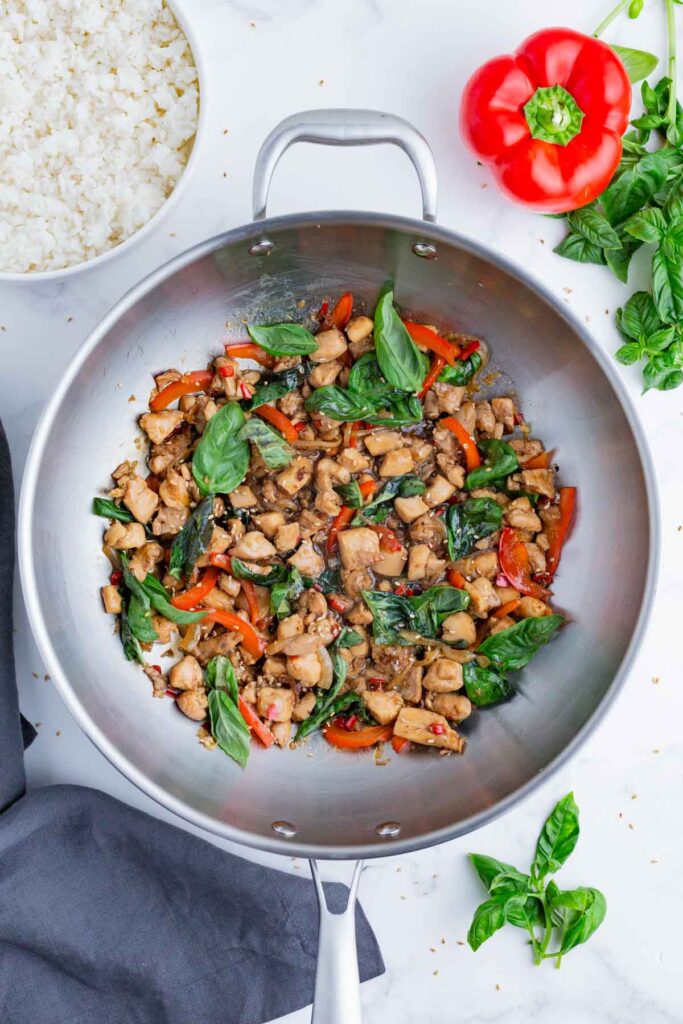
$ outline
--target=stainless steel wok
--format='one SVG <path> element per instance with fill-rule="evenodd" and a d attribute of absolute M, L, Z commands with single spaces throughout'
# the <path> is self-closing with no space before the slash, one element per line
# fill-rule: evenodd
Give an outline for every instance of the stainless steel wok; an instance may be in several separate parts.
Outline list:
<path fill-rule="evenodd" d="M 20 507 L 19 544 L 22 580 L 29 616 L 46 664 L 72 714 L 107 758 L 145 792 L 190 822 L 229 839 L 276 853 L 320 858 L 365 858 L 405 852 L 465 834 L 512 807 L 570 756 L 614 699 L 641 636 L 652 593 L 657 551 L 657 518 L 653 471 L 638 424 L 612 365 L 580 325 L 520 269 L 476 243 L 435 225 L 436 177 L 431 151 L 417 131 L 399 118 L 368 111 L 323 110 L 304 113 L 280 123 L 263 145 L 254 170 L 254 222 L 198 245 L 153 273 L 116 304 L 78 352 L 39 423 L 26 469 Z M 407 756 L 377 768 L 371 756 L 348 756 L 317 741 L 298 751 L 253 752 L 247 771 L 198 745 L 194 729 L 168 701 L 151 701 L 148 680 L 125 660 L 97 594 L 107 571 L 101 548 L 102 522 L 90 514 L 91 497 L 107 484 L 110 467 L 138 453 L 131 442 L 154 372 L 175 364 L 189 369 L 204 364 L 226 338 L 243 337 L 243 323 L 299 319 L 322 299 L 350 289 L 370 307 L 386 277 L 394 278 L 397 299 L 419 319 L 450 325 L 487 339 L 498 367 L 516 384 L 527 419 L 559 457 L 564 481 L 579 486 L 578 518 L 557 581 L 555 603 L 566 610 L 572 622 L 524 673 L 519 697 L 475 717 L 465 757 Z M 297 140 L 349 146 L 391 141 L 405 150 L 418 170 L 425 220 L 331 211 L 264 220 L 270 175 L 283 151 Z M 321 900 L 321 948 L 314 1020 L 331 1024 L 361 1019 L 347 976 L 355 971 L 352 906 L 340 918 L 328 914 Z M 347 975 L 342 988 L 335 974 L 340 962 Z"/>

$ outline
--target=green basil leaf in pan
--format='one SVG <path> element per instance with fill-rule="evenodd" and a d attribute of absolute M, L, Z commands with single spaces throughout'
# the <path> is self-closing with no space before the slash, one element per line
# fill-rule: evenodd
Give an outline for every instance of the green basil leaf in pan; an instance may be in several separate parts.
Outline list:
<path fill-rule="evenodd" d="M 393 290 L 387 290 L 381 295 L 376 307 L 374 317 L 374 333 L 376 357 L 383 376 L 388 384 L 407 392 L 416 392 L 421 389 L 428 367 L 428 360 L 413 341 L 401 320 L 393 304 Z"/>
<path fill-rule="evenodd" d="M 495 666 L 503 671 L 515 671 L 524 668 L 543 645 L 553 638 L 564 621 L 564 616 L 556 614 L 546 616 L 530 617 L 521 620 L 510 627 L 486 638 L 478 649 L 478 653 L 486 656 Z"/>
<path fill-rule="evenodd" d="M 421 402 L 415 394 L 402 393 L 394 389 L 394 395 L 390 398 L 382 398 L 380 408 L 375 412 L 364 416 L 365 420 L 373 425 L 388 427 L 398 427 L 414 425 L 421 422 L 424 417 L 424 410 Z"/>
<path fill-rule="evenodd" d="M 179 579 L 183 573 L 187 576 L 191 574 L 198 559 L 207 551 L 213 533 L 214 523 L 214 494 L 209 494 L 197 506 L 188 518 L 182 529 L 175 537 L 172 544 L 168 569 L 169 574 Z"/>
<path fill-rule="evenodd" d="M 192 470 L 194 478 L 202 494 L 228 494 L 241 484 L 248 470 L 250 453 L 248 443 L 239 436 L 245 421 L 244 413 L 237 402 L 228 402 L 209 420 L 193 455 Z"/>
<path fill-rule="evenodd" d="M 463 667 L 463 673 L 466 693 L 471 703 L 477 706 L 486 706 L 500 701 L 510 696 L 514 691 L 504 675 L 494 667 L 484 668 L 471 661 Z"/>
<path fill-rule="evenodd" d="M 275 584 L 271 589 L 270 602 L 270 610 L 279 620 L 292 614 L 294 602 L 304 590 L 304 583 L 299 570 L 294 567 L 290 567 L 284 580 Z"/>
<path fill-rule="evenodd" d="M 178 625 L 188 625 L 199 621 L 205 617 L 208 612 L 204 611 L 191 612 L 179 609 L 172 605 L 168 593 L 161 582 L 153 574 L 148 574 L 140 586 L 147 597 L 152 607 L 161 615 Z"/>
<path fill-rule="evenodd" d="M 239 435 L 242 440 L 254 442 L 266 466 L 270 469 L 279 468 L 288 465 L 294 456 L 294 451 L 284 439 L 281 434 L 258 416 L 254 416 L 245 423 L 241 430 Z"/>
<path fill-rule="evenodd" d="M 153 643 L 158 640 L 158 634 L 153 624 L 150 603 L 145 604 L 136 594 L 131 594 L 128 604 L 127 613 L 129 627 L 134 637 L 141 643 Z"/>
<path fill-rule="evenodd" d="M 439 382 L 448 383 L 455 386 L 466 386 L 480 368 L 483 362 L 482 357 L 479 352 L 475 352 L 465 360 L 457 360 L 454 367 L 446 365 L 439 375 Z"/>
<path fill-rule="evenodd" d="M 350 508 L 360 508 L 363 503 L 363 497 L 357 480 L 353 479 L 348 483 L 336 485 L 334 489 L 341 499 L 344 505 Z"/>
<path fill-rule="evenodd" d="M 325 568 L 319 576 L 314 579 L 306 576 L 302 577 L 303 586 L 307 589 L 315 588 L 320 590 L 324 594 L 336 592 L 342 589 L 340 574 L 338 569 Z"/>
<path fill-rule="evenodd" d="M 349 648 L 359 645 L 363 640 L 362 636 L 349 627 L 343 627 L 342 630 L 337 638 L 334 642 L 333 646 L 337 649 Z"/>
<path fill-rule="evenodd" d="M 279 324 L 256 326 L 248 326 L 250 337 L 265 351 L 272 356 L 305 355 L 316 350 L 317 344 L 313 335 L 300 325 L 292 323 L 283 323 Z"/>
<path fill-rule="evenodd" d="M 125 599 L 122 602 L 120 634 L 125 656 L 129 661 L 135 661 L 143 665 L 145 664 L 143 654 L 139 642 L 132 631 L 128 617 L 127 603 Z"/>
<path fill-rule="evenodd" d="M 461 503 L 448 506 L 445 517 L 449 555 L 451 560 L 457 560 L 469 554 L 477 541 L 491 535 L 502 527 L 502 508 L 493 498 L 473 498 Z"/>
<path fill-rule="evenodd" d="M 227 657 L 220 655 L 212 658 L 208 663 L 205 669 L 205 680 L 207 688 L 226 691 L 236 704 L 239 696 L 237 681 L 233 665 Z"/>
<path fill-rule="evenodd" d="M 239 579 L 253 582 L 266 587 L 270 587 L 277 583 L 281 583 L 287 576 L 288 569 L 283 565 L 277 563 L 271 567 L 268 573 L 264 574 L 255 571 L 249 568 L 243 561 L 235 557 L 231 557 L 232 574 Z"/>
<path fill-rule="evenodd" d="M 408 497 L 423 494 L 427 487 L 422 480 L 414 474 L 405 474 L 401 476 L 391 478 L 382 488 L 378 494 L 366 504 L 352 522 L 352 525 L 362 525 L 363 521 L 381 522 L 392 509 L 387 505 L 397 497 Z"/>
<path fill-rule="evenodd" d="M 224 689 L 211 689 L 208 695 L 209 715 L 212 734 L 221 750 L 243 768 L 246 767 L 250 750 L 250 732 L 235 702 L 229 693 Z"/>
<path fill-rule="evenodd" d="M 339 687 L 334 684 L 329 691 L 322 691 L 323 697 L 319 707 L 316 707 L 311 715 L 299 725 L 296 736 L 296 740 L 302 740 L 320 728 L 333 717 L 352 708 L 360 710 L 362 702 L 358 694 L 353 690 L 340 695 L 338 693 Z"/>
<path fill-rule="evenodd" d="M 253 396 L 248 406 L 249 410 L 253 411 L 263 404 L 272 403 L 294 390 L 302 386 L 310 369 L 310 364 L 302 362 L 293 367 L 270 374 L 264 374 L 259 381 Z"/>
<path fill-rule="evenodd" d="M 494 481 L 501 480 L 517 470 L 519 466 L 517 456 L 513 448 L 505 441 L 494 439 L 478 441 L 478 446 L 484 454 L 484 464 L 471 471 L 466 477 L 465 488 L 469 490 L 488 486 Z"/>
<path fill-rule="evenodd" d="M 129 523 L 134 521 L 134 516 L 127 508 L 119 506 L 112 500 L 100 497 L 94 497 L 92 504 L 92 513 L 101 517 L 119 521 L 125 523 Z"/>
<path fill-rule="evenodd" d="M 382 396 L 390 396 L 395 392 L 395 388 L 390 385 L 383 376 L 374 351 L 363 354 L 353 365 L 348 375 L 348 389 L 358 394 L 368 395 L 376 399 Z"/>
<path fill-rule="evenodd" d="M 401 629 L 413 629 L 410 614 L 411 610 L 406 598 L 398 594 L 373 591 L 361 590 L 361 594 L 373 616 L 372 627 L 372 634 L 375 641 L 380 644 L 393 644 L 408 645 L 409 642 L 403 639 L 400 634 Z"/>
<path fill-rule="evenodd" d="M 336 385 L 327 385 L 314 390 L 305 402 L 305 407 L 308 412 L 318 412 L 340 422 L 352 422 L 358 420 L 366 420 L 377 412 L 378 406 L 371 397 L 346 390 Z"/>

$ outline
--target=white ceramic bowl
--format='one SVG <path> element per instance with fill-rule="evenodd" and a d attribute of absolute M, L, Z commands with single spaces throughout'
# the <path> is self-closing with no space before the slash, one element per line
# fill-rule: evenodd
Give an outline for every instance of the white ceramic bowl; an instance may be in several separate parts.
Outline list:
<path fill-rule="evenodd" d="M 124 241 L 93 258 L 70 266 L 47 271 L 23 272 L 8 272 L 0 271 L 0 282 L 9 281 L 24 281 L 33 283 L 37 281 L 60 280 L 82 271 L 102 264 L 128 251 L 153 231 L 176 203 L 180 194 L 184 191 L 196 162 L 201 143 L 205 134 L 207 115 L 207 104 L 205 94 L 206 68 L 198 40 L 191 26 L 191 22 L 181 4 L 174 0 L 165 0 L 188 41 L 197 71 L 199 98 L 199 109 L 196 132 L 188 161 L 172 192 L 153 215 L 149 221 Z"/>

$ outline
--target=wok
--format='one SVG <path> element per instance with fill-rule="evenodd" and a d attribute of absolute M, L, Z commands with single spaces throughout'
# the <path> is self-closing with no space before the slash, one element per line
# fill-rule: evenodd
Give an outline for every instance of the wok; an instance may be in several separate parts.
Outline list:
<path fill-rule="evenodd" d="M 640 429 L 615 370 L 583 328 L 523 271 L 472 240 L 435 226 L 436 178 L 432 153 L 420 133 L 399 118 L 368 111 L 322 110 L 296 115 L 277 126 L 261 148 L 254 173 L 254 222 L 199 244 L 151 274 L 112 309 L 77 353 L 39 423 L 28 460 L 21 498 L 19 540 L 22 582 L 31 624 L 46 664 L 72 714 L 106 757 L 142 790 L 185 819 L 223 837 L 275 853 L 320 858 L 364 858 L 396 854 L 435 844 L 471 831 L 513 806 L 570 756 L 614 699 L 642 633 L 652 593 L 657 551 L 657 518 L 653 471 Z M 253 751 L 247 771 L 199 746 L 194 729 L 168 701 L 150 700 L 147 679 L 125 660 L 97 594 L 107 572 L 101 549 L 102 522 L 90 514 L 91 497 L 108 485 L 110 468 L 139 454 L 130 442 L 154 373 L 173 364 L 186 369 L 202 366 L 223 341 L 244 336 L 243 322 L 299 321 L 322 300 L 349 289 L 370 308 L 385 278 L 393 277 L 398 301 L 415 319 L 447 325 L 487 339 L 502 375 L 492 390 L 505 392 L 514 381 L 533 429 L 559 456 L 563 480 L 579 487 L 578 518 L 556 582 L 556 603 L 572 621 L 525 671 L 517 699 L 474 717 L 464 757 L 402 756 L 379 768 L 370 755 L 347 755 L 317 740 L 296 751 Z M 300 141 L 352 146 L 391 141 L 406 151 L 418 172 L 424 220 L 361 213 L 329 212 L 264 219 L 270 176 L 286 147 Z M 313 864 L 321 905 L 321 943 L 314 1020 L 328 1024 L 361 1020 L 351 981 L 356 973 L 352 902 L 360 873 L 357 867 L 346 914 L 329 915 Z"/>

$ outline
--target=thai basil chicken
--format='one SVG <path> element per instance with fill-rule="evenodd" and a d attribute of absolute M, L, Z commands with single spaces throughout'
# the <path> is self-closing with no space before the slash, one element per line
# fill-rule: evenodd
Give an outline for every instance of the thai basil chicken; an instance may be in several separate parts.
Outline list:
<path fill-rule="evenodd" d="M 145 464 L 126 461 L 114 469 L 108 495 L 94 499 L 94 512 L 110 520 L 103 542 L 114 571 L 102 592 L 105 609 L 116 618 L 124 655 L 142 665 L 155 697 L 169 697 L 186 717 L 200 724 L 201 741 L 246 765 L 253 735 L 262 747 L 302 742 L 316 731 L 337 748 L 359 749 L 390 741 L 396 753 L 415 745 L 459 754 L 465 746 L 459 725 L 480 708 L 512 697 L 514 675 L 555 635 L 564 618 L 551 610 L 550 589 L 573 514 L 575 488 L 558 486 L 551 453 L 534 437 L 511 396 L 482 397 L 476 381 L 487 356 L 482 342 L 400 317 L 392 291 L 385 287 L 371 316 L 355 314 L 350 292 L 306 322 L 249 327 L 249 341 L 228 344 L 207 368 L 190 373 L 168 368 L 155 376 L 148 409 L 138 420 L 147 445 Z"/>

